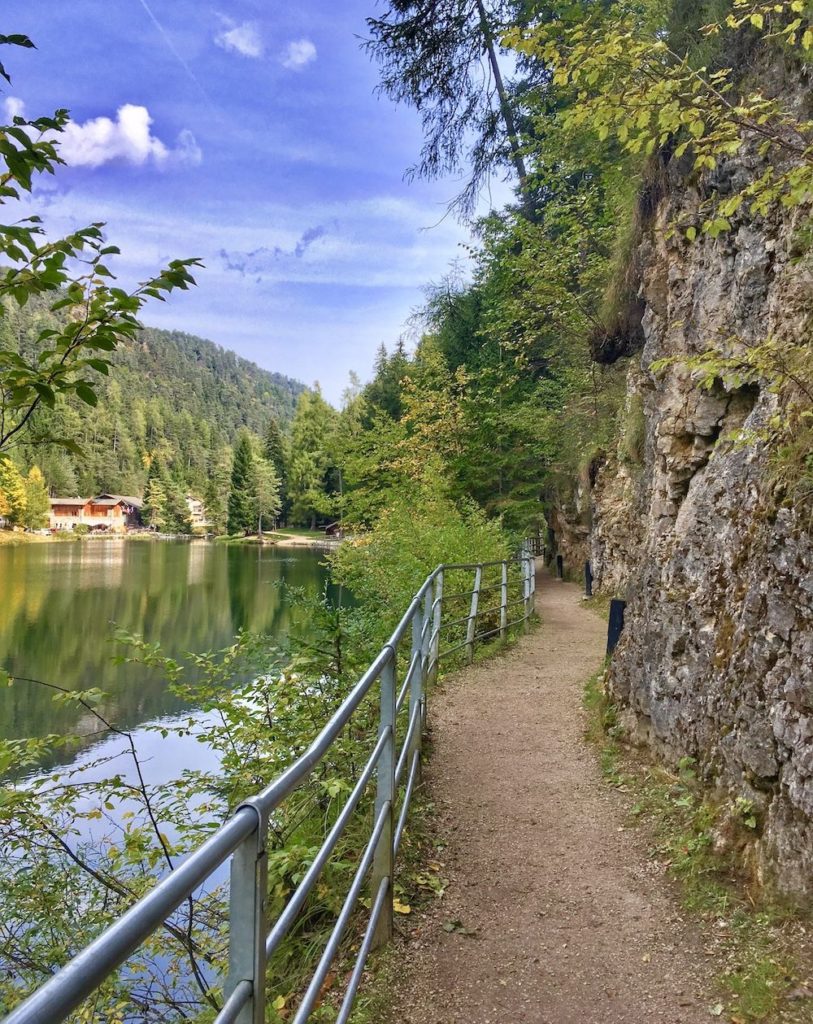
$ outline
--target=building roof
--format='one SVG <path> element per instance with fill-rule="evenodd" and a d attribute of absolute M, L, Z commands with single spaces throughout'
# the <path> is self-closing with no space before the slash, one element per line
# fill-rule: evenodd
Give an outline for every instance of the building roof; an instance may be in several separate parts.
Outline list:
<path fill-rule="evenodd" d="M 143 506 L 143 499 L 133 496 L 114 495 L 105 493 L 92 498 L 72 497 L 53 497 L 49 499 L 51 506 L 83 506 L 89 503 L 99 506 L 113 507 L 119 504 L 129 505 L 140 510 Z"/>
<path fill-rule="evenodd" d="M 120 503 L 127 504 L 139 509 L 143 506 L 143 500 L 135 496 L 126 496 L 103 493 L 91 499 L 95 504 L 106 505 L 115 505 Z"/>

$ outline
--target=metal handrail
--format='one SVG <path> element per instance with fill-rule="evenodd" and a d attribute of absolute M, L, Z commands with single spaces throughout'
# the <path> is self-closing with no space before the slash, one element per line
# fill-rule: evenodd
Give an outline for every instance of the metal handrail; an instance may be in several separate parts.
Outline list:
<path fill-rule="evenodd" d="M 367 877 L 371 872 L 371 913 L 337 1020 L 347 1021 L 369 951 L 392 938 L 395 861 L 421 763 L 422 731 L 426 716 L 426 685 L 436 677 L 441 659 L 463 646 L 471 662 L 476 642 L 497 634 L 503 639 L 511 627 L 522 622 L 527 630 L 532 615 L 535 587 L 533 557 L 525 546 L 515 559 L 466 564 L 441 564 L 426 578 L 385 645 L 304 753 L 260 792 L 242 804 L 220 828 L 108 928 L 5 1018 L 4 1024 L 58 1024 L 100 986 L 187 899 L 231 857 L 229 971 L 224 987 L 225 1000 L 214 1024 L 264 1024 L 266 963 L 296 920 L 310 892 L 375 774 L 377 782 L 373 828 L 336 923 L 294 1018 L 294 1024 L 304 1024 L 310 1016 Z M 266 841 L 270 816 L 293 791 L 306 781 L 377 683 L 380 702 L 378 737 L 357 781 L 314 859 L 270 931 L 266 920 L 267 886 Z M 443 575 L 450 571 L 474 571 L 469 614 L 453 624 L 466 622 L 466 640 L 450 651 L 439 651 L 443 613 Z M 480 593 L 500 588 L 501 604 L 481 615 L 500 611 L 500 626 L 480 633 L 476 632 Z M 396 692 L 397 650 L 411 626 L 411 649 L 403 686 Z M 509 602 L 509 565 L 521 567 L 521 597 Z M 396 737 L 396 718 L 409 695 L 409 722 L 399 749 Z M 501 566 L 501 584 L 482 587 L 483 569 Z M 523 604 L 523 616 L 508 623 L 507 608 Z M 397 820 L 394 813 L 403 788 Z M 408 763 L 406 783 L 400 781 Z"/>

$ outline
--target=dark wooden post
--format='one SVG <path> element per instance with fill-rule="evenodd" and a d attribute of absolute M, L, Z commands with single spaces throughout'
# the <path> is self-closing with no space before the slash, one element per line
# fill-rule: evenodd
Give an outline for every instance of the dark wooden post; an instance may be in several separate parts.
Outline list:
<path fill-rule="evenodd" d="M 593 597 L 592 583 L 593 585 L 593 575 L 590 561 L 589 560 L 585 562 L 584 572 L 585 584 L 585 596 L 589 598 Z"/>
<path fill-rule="evenodd" d="M 564 576 L 563 569 L 563 557 L 560 553 L 556 557 L 556 575 L 558 580 L 563 580 Z"/>
<path fill-rule="evenodd" d="M 612 654 L 618 643 L 624 627 L 626 601 L 619 599 L 612 599 L 610 603 L 610 607 L 608 627 L 607 654 Z"/>

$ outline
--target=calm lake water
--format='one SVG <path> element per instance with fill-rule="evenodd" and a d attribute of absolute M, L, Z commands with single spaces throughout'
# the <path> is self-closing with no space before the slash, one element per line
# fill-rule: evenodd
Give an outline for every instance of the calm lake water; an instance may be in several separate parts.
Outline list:
<path fill-rule="evenodd" d="M 202 542 L 107 540 L 0 547 L 0 666 L 15 676 L 31 677 L 74 689 L 97 687 L 111 693 L 102 710 L 120 726 L 132 729 L 145 722 L 179 713 L 183 704 L 169 692 L 163 679 L 140 666 L 116 665 L 111 660 L 120 649 L 111 639 L 116 626 L 141 635 L 149 642 L 159 642 L 167 655 L 177 658 L 190 651 L 198 653 L 227 647 L 240 628 L 284 638 L 298 614 L 280 582 L 315 593 L 329 585 L 323 552 L 314 549 L 235 546 Z M 88 732 L 88 744 L 102 738 L 90 734 L 98 725 L 82 709 L 55 705 L 47 688 L 17 681 L 11 688 L 0 687 L 0 737 L 11 738 L 42 736 L 51 733 Z"/>

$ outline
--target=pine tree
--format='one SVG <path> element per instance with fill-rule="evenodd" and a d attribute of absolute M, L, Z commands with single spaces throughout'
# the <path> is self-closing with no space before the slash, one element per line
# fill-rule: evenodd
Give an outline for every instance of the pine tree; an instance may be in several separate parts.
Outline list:
<path fill-rule="evenodd" d="M 150 464 L 144 497 L 143 512 L 142 512 L 144 520 L 147 524 L 160 532 L 166 531 L 167 525 L 167 495 L 162 479 L 161 467 L 158 458 L 154 457 Z"/>
<path fill-rule="evenodd" d="M 26 506 L 26 492 L 23 478 L 14 463 L 7 457 L 0 457 L 0 515 L 11 525 L 17 525 L 22 524 Z"/>
<path fill-rule="evenodd" d="M 280 497 L 280 484 L 274 466 L 269 460 L 261 459 L 256 461 L 255 470 L 256 493 L 257 531 L 260 536 L 263 530 L 263 520 L 274 520 L 279 513 L 281 504 Z"/>
<path fill-rule="evenodd" d="M 474 212 L 480 192 L 495 168 L 511 163 L 523 192 L 527 187 L 528 173 L 518 127 L 514 84 L 503 77 L 501 34 L 514 16 L 514 4 L 505 0 L 392 0 L 379 17 L 367 17 L 369 37 L 364 45 L 381 67 L 381 90 L 393 100 L 410 104 L 420 113 L 425 139 L 418 162 L 408 173 L 431 179 L 465 169 L 469 181 L 452 205 L 468 216 Z"/>
<path fill-rule="evenodd" d="M 292 427 L 291 456 L 288 484 L 292 507 L 292 517 L 295 522 L 315 528 L 318 517 L 332 515 L 335 503 L 335 491 L 334 487 L 336 434 L 338 419 L 337 413 L 322 397 L 317 383 L 313 391 L 303 392 L 299 399 Z"/>
<path fill-rule="evenodd" d="M 254 529 L 256 522 L 255 512 L 256 506 L 256 475 L 250 437 L 247 432 L 242 432 L 235 447 L 228 506 L 228 521 L 227 526 L 229 534 L 247 534 Z"/>
<path fill-rule="evenodd" d="M 284 448 L 282 435 L 279 426 L 278 420 L 272 416 L 269 421 L 267 426 L 265 438 L 265 457 L 273 466 L 280 480 L 284 472 Z"/>
<path fill-rule="evenodd" d="M 49 497 L 42 472 L 37 466 L 33 466 L 29 472 L 24 484 L 25 498 L 25 509 L 22 515 L 22 521 L 24 526 L 29 529 L 40 529 L 48 526 L 50 506 Z"/>
<path fill-rule="evenodd" d="M 191 533 L 192 527 L 189 507 L 186 498 L 186 493 L 181 481 L 168 472 L 164 472 L 161 480 L 165 494 L 166 524 L 169 531 L 175 533 Z"/>
<path fill-rule="evenodd" d="M 206 486 L 204 492 L 204 502 L 208 527 L 214 533 L 219 535 L 226 533 L 228 517 L 228 500 L 230 485 L 232 456 L 231 449 L 227 447 L 213 453 L 209 466 Z"/>
<path fill-rule="evenodd" d="M 287 521 L 290 508 L 288 497 L 287 462 L 285 444 L 277 418 L 272 416 L 267 426 L 265 438 L 265 457 L 273 468 L 276 475 L 279 487 L 279 507 L 278 514 L 283 522 Z"/>

